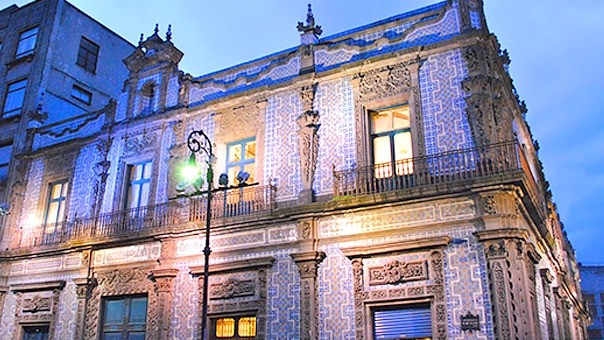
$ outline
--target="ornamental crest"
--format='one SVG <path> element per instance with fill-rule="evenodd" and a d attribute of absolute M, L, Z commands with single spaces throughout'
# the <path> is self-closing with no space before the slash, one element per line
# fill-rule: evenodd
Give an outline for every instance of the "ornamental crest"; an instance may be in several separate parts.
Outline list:
<path fill-rule="evenodd" d="M 50 297 L 44 298 L 38 295 L 37 295 L 30 299 L 24 299 L 23 303 L 22 312 L 38 313 L 36 312 L 50 311 L 52 302 Z"/>
<path fill-rule="evenodd" d="M 369 275 L 369 285 L 373 286 L 377 285 L 398 284 L 409 281 L 424 280 L 428 278 L 427 265 L 425 261 L 413 262 L 406 262 L 395 260 L 394 261 L 387 263 L 381 267 L 373 267 L 368 269 Z"/>
<path fill-rule="evenodd" d="M 232 278 L 230 278 L 225 281 L 215 284 L 210 285 L 210 299 L 226 299 L 254 295 L 255 291 L 255 287 L 254 280 L 239 280 Z"/>

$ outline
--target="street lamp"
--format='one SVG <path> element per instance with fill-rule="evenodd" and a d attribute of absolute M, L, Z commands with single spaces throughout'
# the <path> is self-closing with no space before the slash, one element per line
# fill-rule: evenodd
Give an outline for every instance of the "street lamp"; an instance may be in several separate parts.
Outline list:
<path fill-rule="evenodd" d="M 187 145 L 191 153 L 188 163 L 183 167 L 182 172 L 183 176 L 188 182 L 192 184 L 195 189 L 194 195 L 202 193 L 201 189 L 202 183 L 200 172 L 195 160 L 195 154 L 202 151 L 207 157 L 207 192 L 206 220 L 205 231 L 205 246 L 203 250 L 204 256 L 203 296 L 201 332 L 202 338 L 206 339 L 206 333 L 208 305 L 209 266 L 209 257 L 211 252 L 210 245 L 211 202 L 213 194 L 213 165 L 215 158 L 212 148 L 212 144 L 208 136 L 201 130 L 193 130 L 190 134 L 187 140 Z"/>

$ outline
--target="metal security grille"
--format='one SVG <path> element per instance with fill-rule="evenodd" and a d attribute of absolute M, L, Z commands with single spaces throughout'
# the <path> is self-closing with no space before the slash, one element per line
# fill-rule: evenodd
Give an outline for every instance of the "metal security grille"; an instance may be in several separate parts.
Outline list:
<path fill-rule="evenodd" d="M 429 306 L 422 305 L 418 306 L 408 306 L 392 309 L 374 310 L 374 338 L 378 340 L 403 339 L 430 339 L 432 335 L 431 314 Z"/>

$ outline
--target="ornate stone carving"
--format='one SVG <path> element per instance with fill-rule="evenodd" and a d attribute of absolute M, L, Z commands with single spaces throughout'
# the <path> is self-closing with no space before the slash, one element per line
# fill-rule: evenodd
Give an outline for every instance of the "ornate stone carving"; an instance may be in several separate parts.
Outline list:
<path fill-rule="evenodd" d="M 145 151 L 155 147 L 158 145 L 158 141 L 159 139 L 157 135 L 154 131 L 149 131 L 145 130 L 140 134 L 134 134 L 125 136 L 124 153 L 127 154 L 139 154 Z"/>
<path fill-rule="evenodd" d="M 311 192 L 315 172 L 319 146 L 318 136 L 317 132 L 320 126 L 319 121 L 320 116 L 318 112 L 313 110 L 313 105 L 316 89 L 316 83 L 310 86 L 304 87 L 300 90 L 300 95 L 304 111 L 297 119 L 297 123 L 300 129 L 298 133 L 299 139 L 299 147 L 302 183 L 302 188 L 303 192 Z M 312 200 L 312 195 L 309 199 Z"/>
<path fill-rule="evenodd" d="M 483 197 L 484 211 L 485 214 L 488 215 L 497 214 L 497 207 L 495 199 L 496 198 L 492 195 L 488 195 Z"/>
<path fill-rule="evenodd" d="M 505 245 L 503 241 L 498 241 L 490 243 L 487 247 L 487 255 L 489 258 L 496 257 L 502 257 L 506 255 L 507 251 Z"/>
<path fill-rule="evenodd" d="M 221 111 L 221 114 L 216 116 L 217 123 L 216 126 L 216 136 L 219 136 L 222 142 L 230 142 L 247 137 L 256 136 L 258 129 L 257 123 L 260 117 L 260 110 L 256 102 L 249 102 L 234 108 Z"/>
<path fill-rule="evenodd" d="M 319 325 L 318 291 L 317 272 L 319 265 L 326 256 L 323 252 L 310 251 L 308 252 L 303 252 L 291 255 L 299 268 L 300 273 L 301 301 L 301 309 L 300 313 L 301 317 L 300 335 L 301 339 L 317 339 L 319 334 Z"/>
<path fill-rule="evenodd" d="M 45 160 L 45 173 L 50 175 L 54 175 L 63 173 L 68 171 L 73 168 L 75 164 L 76 154 L 75 152 L 67 152 L 69 153 L 59 155 L 49 158 Z"/>
<path fill-rule="evenodd" d="M 410 70 L 407 67 L 409 63 L 400 63 L 398 64 L 392 65 L 362 73 L 360 73 L 356 76 L 359 81 L 359 98 L 362 100 L 369 100 L 378 99 L 386 97 L 409 90 L 412 85 L 412 78 Z"/>
<path fill-rule="evenodd" d="M 230 278 L 222 282 L 210 285 L 210 299 L 228 299 L 238 297 L 254 295 L 255 291 L 255 285 L 254 280 L 238 280 L 234 278 Z"/>
<path fill-rule="evenodd" d="M 28 299 L 24 299 L 22 305 L 22 312 L 36 313 L 43 311 L 50 311 L 51 309 L 52 299 L 49 297 L 43 297 L 36 295 L 32 298 Z"/>
<path fill-rule="evenodd" d="M 425 261 L 411 262 L 403 262 L 395 260 L 386 264 L 382 267 L 378 267 L 368 268 L 369 274 L 369 285 L 373 286 L 378 285 L 393 284 L 397 284 L 410 281 L 427 279 L 427 267 Z"/>

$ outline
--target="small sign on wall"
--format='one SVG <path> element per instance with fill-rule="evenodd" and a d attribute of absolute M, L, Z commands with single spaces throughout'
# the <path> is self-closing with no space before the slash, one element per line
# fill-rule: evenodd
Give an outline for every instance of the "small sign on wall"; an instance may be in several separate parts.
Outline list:
<path fill-rule="evenodd" d="M 465 315 L 461 315 L 461 330 L 464 331 L 475 331 L 480 330 L 479 318 L 478 315 L 474 315 L 469 312 Z"/>

